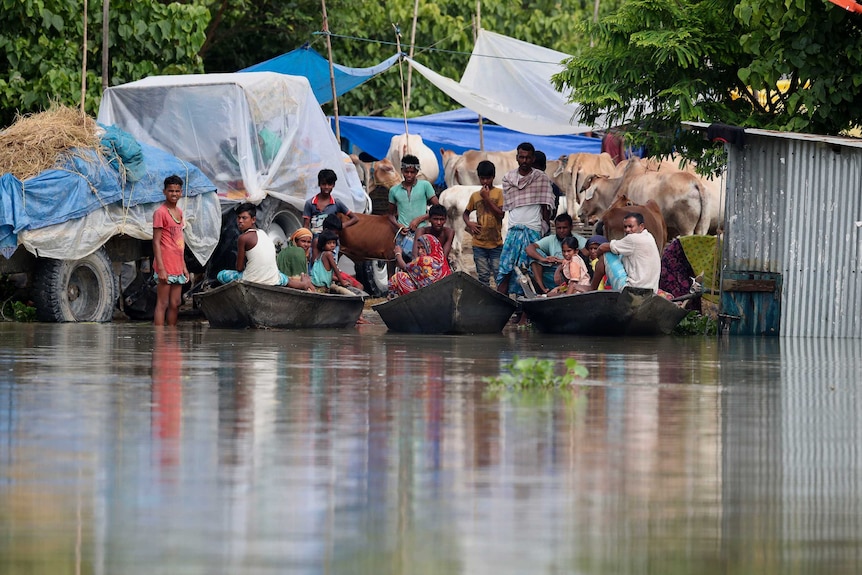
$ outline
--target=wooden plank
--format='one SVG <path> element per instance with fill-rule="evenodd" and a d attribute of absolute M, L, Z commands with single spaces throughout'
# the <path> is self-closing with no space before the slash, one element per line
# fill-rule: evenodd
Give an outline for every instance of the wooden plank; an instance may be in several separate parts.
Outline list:
<path fill-rule="evenodd" d="M 722 291 L 731 292 L 766 292 L 773 293 L 776 289 L 776 280 L 753 279 L 749 280 L 739 279 L 727 279 L 722 282 Z"/>

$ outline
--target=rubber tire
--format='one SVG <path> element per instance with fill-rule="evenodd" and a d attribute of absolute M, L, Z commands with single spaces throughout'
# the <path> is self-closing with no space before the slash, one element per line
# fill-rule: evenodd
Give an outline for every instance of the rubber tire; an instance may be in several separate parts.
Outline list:
<path fill-rule="evenodd" d="M 361 282 L 366 292 L 373 297 L 384 297 L 388 292 L 389 266 L 385 260 L 369 260 L 359 263 L 356 267 L 356 274 L 357 280 Z"/>
<path fill-rule="evenodd" d="M 256 222 L 258 227 L 267 233 L 274 244 L 286 246 L 291 235 L 302 226 L 302 213 L 289 204 L 274 197 L 269 196 L 262 201 L 257 210 Z"/>
<path fill-rule="evenodd" d="M 111 322 L 118 299 L 118 281 L 113 272 L 112 262 L 103 248 L 79 260 L 65 260 L 43 259 L 38 260 L 34 278 L 33 297 L 36 309 L 36 316 L 39 321 L 52 322 Z"/>

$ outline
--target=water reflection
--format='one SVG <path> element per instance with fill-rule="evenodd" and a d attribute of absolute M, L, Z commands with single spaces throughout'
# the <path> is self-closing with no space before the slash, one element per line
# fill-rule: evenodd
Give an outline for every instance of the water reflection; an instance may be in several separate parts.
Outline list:
<path fill-rule="evenodd" d="M 200 572 L 229 573 L 611 573 L 680 572 L 715 573 L 858 572 L 862 541 L 857 383 L 862 351 L 849 340 L 737 339 L 606 339 L 549 337 L 520 331 L 492 337 L 402 337 L 371 327 L 333 332 L 225 331 L 189 324 L 174 330 L 128 325 L 0 325 L 0 574 L 24 572 L 155 573 Z M 483 378 L 496 374 L 515 356 L 578 359 L 591 374 L 573 390 L 546 394 L 488 394 Z"/>

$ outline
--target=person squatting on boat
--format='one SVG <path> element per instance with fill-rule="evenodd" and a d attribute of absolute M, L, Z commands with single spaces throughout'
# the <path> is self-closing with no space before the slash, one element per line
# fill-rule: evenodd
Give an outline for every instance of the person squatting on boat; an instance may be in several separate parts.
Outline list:
<path fill-rule="evenodd" d="M 278 252 L 276 260 L 279 271 L 289 277 L 301 280 L 309 278 L 309 259 L 311 248 L 313 235 L 310 229 L 306 228 L 300 228 L 292 234 L 288 243 Z"/>
<path fill-rule="evenodd" d="M 241 280 L 268 285 L 275 285 L 286 286 L 298 289 L 307 289 L 312 286 L 308 278 L 300 279 L 291 279 L 286 275 L 280 272 L 277 264 L 275 247 L 272 241 L 266 233 L 256 227 L 256 207 L 252 204 L 247 202 L 241 204 L 236 208 L 237 218 L 237 224 L 240 234 L 237 240 L 237 255 L 236 270 L 222 270 L 218 272 L 217 278 L 220 283 L 226 284 L 232 281 Z"/>
<path fill-rule="evenodd" d="M 406 294 L 431 284 L 451 274 L 451 270 L 443 254 L 442 247 L 436 237 L 430 234 L 425 234 L 416 238 L 414 246 L 414 258 L 409 262 L 405 262 L 401 246 L 395 246 L 396 265 L 403 271 L 398 271 L 389 279 L 389 298 Z"/>
<path fill-rule="evenodd" d="M 624 287 L 647 289 L 654 292 L 658 291 L 661 268 L 661 258 L 654 237 L 645 227 L 643 217 L 640 213 L 632 212 L 624 217 L 624 230 L 626 234 L 624 238 L 600 244 L 597 252 L 605 256 L 599 258 L 593 280 L 593 289 L 597 289 L 602 277 L 606 274 L 610 288 L 620 290 Z"/>
<path fill-rule="evenodd" d="M 337 265 L 334 253 L 338 243 L 338 237 L 335 231 L 329 230 L 322 230 L 317 239 L 317 251 L 318 255 L 312 265 L 310 274 L 312 282 L 319 293 L 340 293 L 353 296 L 353 292 L 346 287 L 342 274 Z"/>

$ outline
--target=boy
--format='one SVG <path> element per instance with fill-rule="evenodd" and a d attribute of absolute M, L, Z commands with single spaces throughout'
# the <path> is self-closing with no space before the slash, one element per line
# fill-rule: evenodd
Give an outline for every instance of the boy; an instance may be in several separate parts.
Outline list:
<path fill-rule="evenodd" d="M 502 249 L 503 194 L 501 189 L 493 186 L 493 181 L 495 177 L 495 165 L 489 161 L 481 161 L 477 167 L 477 173 L 482 189 L 472 194 L 463 215 L 467 230 L 472 236 L 472 251 L 478 279 L 484 284 L 490 286 L 490 277 L 497 277 Z M 476 211 L 476 222 L 470 221 L 470 212 Z"/>
<path fill-rule="evenodd" d="M 389 192 L 389 219 L 394 228 L 400 230 L 396 244 L 402 247 L 406 262 L 412 258 L 412 247 L 416 230 L 429 218 L 426 212 L 428 203 L 439 204 L 438 199 L 432 186 L 427 180 L 417 180 L 420 167 L 418 157 L 409 154 L 402 157 L 401 167 L 403 182 L 392 187 Z"/>
<path fill-rule="evenodd" d="M 443 205 L 435 204 L 430 207 L 428 213 L 430 226 L 420 228 L 416 231 L 415 238 L 417 239 L 423 235 L 428 234 L 432 235 L 437 238 L 443 249 L 444 256 L 449 262 L 449 256 L 454 236 L 454 229 L 445 226 L 447 219 L 447 210 Z"/>
<path fill-rule="evenodd" d="M 358 218 L 339 200 L 332 197 L 332 191 L 337 180 L 335 172 L 330 169 L 322 169 L 318 174 L 319 193 L 305 202 L 303 210 L 303 227 L 310 229 L 315 239 L 323 229 L 323 221 L 328 215 L 342 213 L 349 219 L 342 226 L 348 227 L 358 222 Z"/>
<path fill-rule="evenodd" d="M 183 214 L 177 204 L 182 195 L 183 180 L 178 175 L 172 175 L 165 178 L 163 192 L 166 200 L 155 212 L 153 218 L 153 237 L 154 275 L 158 282 L 157 289 L 157 299 L 154 318 L 154 326 L 176 326 L 178 318 L 178 309 L 181 302 L 183 284 L 187 283 L 189 274 L 184 258 Z"/>

